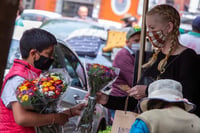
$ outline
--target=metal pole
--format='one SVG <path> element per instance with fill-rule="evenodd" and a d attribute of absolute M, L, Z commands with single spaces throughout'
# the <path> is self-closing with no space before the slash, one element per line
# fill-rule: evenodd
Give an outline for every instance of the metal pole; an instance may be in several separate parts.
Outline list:
<path fill-rule="evenodd" d="M 141 42 L 140 47 L 141 45 L 140 49 L 139 58 L 138 71 L 138 75 L 137 80 L 139 81 L 141 77 L 142 71 L 143 57 L 144 59 L 143 55 L 144 56 L 145 45 L 146 39 L 146 14 L 148 10 L 148 0 L 144 0 L 143 7 L 142 22 L 142 27 L 141 31 L 140 44 Z"/>

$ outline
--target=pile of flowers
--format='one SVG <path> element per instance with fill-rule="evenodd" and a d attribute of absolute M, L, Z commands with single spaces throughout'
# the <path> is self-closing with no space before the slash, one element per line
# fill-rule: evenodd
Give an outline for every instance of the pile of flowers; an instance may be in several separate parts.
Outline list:
<path fill-rule="evenodd" d="M 86 67 L 90 91 L 88 99 L 88 106 L 84 109 L 80 118 L 77 126 L 77 130 L 81 132 L 91 132 L 92 126 L 93 117 L 93 113 L 95 108 L 96 102 L 96 93 L 99 91 L 104 92 L 117 78 L 119 74 L 119 68 L 109 67 L 103 66 L 105 65 L 95 64 L 86 64 Z"/>
<path fill-rule="evenodd" d="M 17 87 L 16 94 L 17 98 L 19 102 L 24 108 L 33 110 L 34 111 L 41 113 L 48 113 L 57 112 L 56 107 L 57 109 L 57 102 L 61 96 L 66 90 L 68 86 L 68 83 L 65 82 L 64 79 L 60 73 L 44 73 L 46 74 L 42 74 L 39 78 L 29 81 L 30 80 L 24 80 L 24 82 L 20 85 Z M 43 132 L 48 132 L 49 130 L 44 129 L 44 128 L 40 130 L 43 130 Z"/>

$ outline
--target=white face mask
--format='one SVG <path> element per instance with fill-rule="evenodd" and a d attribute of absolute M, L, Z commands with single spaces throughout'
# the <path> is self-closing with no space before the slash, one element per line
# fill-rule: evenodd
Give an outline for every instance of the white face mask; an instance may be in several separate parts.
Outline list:
<path fill-rule="evenodd" d="M 135 51 L 140 49 L 140 44 L 138 43 L 132 43 L 131 49 Z"/>

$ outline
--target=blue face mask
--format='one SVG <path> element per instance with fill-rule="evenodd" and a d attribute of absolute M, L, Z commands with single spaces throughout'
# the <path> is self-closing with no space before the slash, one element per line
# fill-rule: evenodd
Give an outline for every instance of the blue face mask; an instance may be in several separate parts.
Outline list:
<path fill-rule="evenodd" d="M 140 49 L 140 44 L 138 43 L 132 43 L 131 48 L 132 50 L 136 51 Z"/>

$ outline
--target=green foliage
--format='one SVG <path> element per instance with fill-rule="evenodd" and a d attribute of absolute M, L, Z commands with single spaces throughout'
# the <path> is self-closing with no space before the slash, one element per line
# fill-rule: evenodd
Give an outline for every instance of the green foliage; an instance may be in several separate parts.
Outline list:
<path fill-rule="evenodd" d="M 97 133 L 111 133 L 111 128 L 113 127 L 110 126 L 108 126 L 107 125 L 106 130 L 100 131 Z"/>

